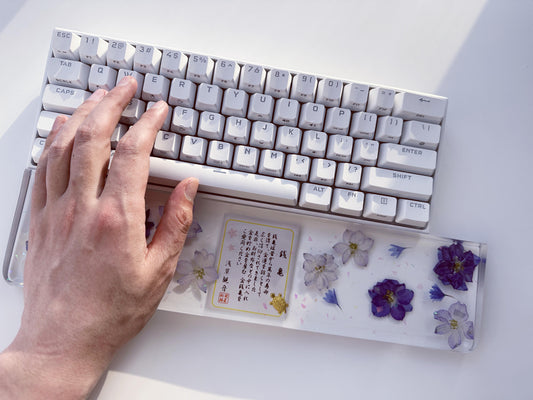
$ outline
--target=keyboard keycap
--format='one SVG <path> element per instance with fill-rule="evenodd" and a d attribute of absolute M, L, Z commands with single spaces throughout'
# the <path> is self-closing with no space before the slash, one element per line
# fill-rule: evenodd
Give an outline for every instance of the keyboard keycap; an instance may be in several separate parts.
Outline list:
<path fill-rule="evenodd" d="M 249 64 L 243 66 L 241 73 L 241 76 L 239 84 L 239 89 L 244 90 L 249 93 L 262 93 L 264 89 L 266 74 L 265 68 L 261 66 Z"/>
<path fill-rule="evenodd" d="M 161 51 L 153 46 L 137 45 L 135 50 L 133 68 L 135 70 L 142 73 L 158 74 L 160 67 L 162 55 Z"/>
<path fill-rule="evenodd" d="M 53 112 L 45 111 L 41 111 L 38 119 L 37 126 L 37 131 L 39 136 L 44 138 L 48 137 L 49 134 L 57 117 L 63 114 Z"/>
<path fill-rule="evenodd" d="M 317 83 L 317 78 L 312 75 L 302 74 L 298 74 L 292 79 L 291 98 L 303 102 L 314 102 L 315 98 Z"/>
<path fill-rule="evenodd" d="M 57 58 L 52 58 L 48 60 L 47 71 L 47 75 L 49 83 L 65 86 L 86 90 L 90 69 L 90 67 L 82 62 L 70 60 L 65 60 Z"/>
<path fill-rule="evenodd" d="M 329 186 L 333 185 L 335 179 L 336 163 L 333 161 L 325 159 L 314 159 L 312 162 L 310 174 L 310 182 Z"/>
<path fill-rule="evenodd" d="M 160 157 L 174 159 L 178 159 L 180 144 L 180 136 L 174 133 L 163 131 L 159 131 L 156 136 L 153 148 L 152 155 Z"/>
<path fill-rule="evenodd" d="M 88 64 L 100 64 L 105 66 L 108 47 L 108 42 L 98 37 L 94 36 L 82 36 L 79 51 L 79 56 L 81 61 Z"/>
<path fill-rule="evenodd" d="M 81 41 L 81 37 L 75 33 L 64 31 L 57 30 L 54 34 L 52 40 L 52 50 L 55 57 L 68 59 L 73 60 L 79 60 L 79 49 Z"/>
<path fill-rule="evenodd" d="M 105 65 L 93 64 L 91 66 L 88 81 L 88 86 L 89 90 L 94 91 L 100 88 L 108 91 L 115 87 L 117 79 L 117 71 L 114 69 Z"/>
<path fill-rule="evenodd" d="M 334 190 L 331 205 L 331 211 L 335 213 L 356 217 L 361 216 L 363 208 L 364 200 L 364 193 L 356 191 L 336 188 Z"/>
<path fill-rule="evenodd" d="M 401 144 L 424 148 L 432 150 L 436 150 L 440 140 L 440 135 L 441 129 L 440 125 L 416 121 L 406 121 L 403 126 Z"/>
<path fill-rule="evenodd" d="M 363 171 L 361 186 L 361 190 L 371 192 L 402 197 L 423 201 L 427 201 L 431 198 L 433 186 L 433 178 L 426 176 L 374 167 L 366 167 Z"/>
<path fill-rule="evenodd" d="M 340 188 L 353 189 L 355 190 L 359 188 L 360 184 L 362 171 L 362 167 L 358 165 L 347 163 L 339 163 L 337 169 L 336 177 L 335 182 L 335 186 Z"/>
<path fill-rule="evenodd" d="M 195 108 L 199 110 L 204 111 L 220 112 L 222 101 L 222 89 L 215 85 L 205 84 L 207 83 L 201 83 L 199 86 L 197 91 Z"/>
<path fill-rule="evenodd" d="M 297 126 L 300 109 L 300 104 L 298 101 L 285 98 L 282 98 L 278 100 L 277 99 L 276 103 L 274 115 L 273 122 L 280 125 Z"/>
<path fill-rule="evenodd" d="M 178 133 L 191 135 L 195 135 L 197 130 L 199 115 L 198 111 L 193 109 L 178 106 L 174 109 L 171 126 L 171 130 Z"/>
<path fill-rule="evenodd" d="M 88 99 L 91 94 L 90 92 L 79 89 L 65 87 L 52 84 L 49 84 L 45 86 L 42 99 L 43 108 L 46 110 L 71 115 L 84 101 Z"/>
<path fill-rule="evenodd" d="M 300 116 L 299 124 L 298 126 L 302 129 L 322 130 L 323 128 L 325 113 L 325 109 L 324 105 L 320 104 L 312 103 L 307 103 L 302 105 Z"/>
<path fill-rule="evenodd" d="M 169 91 L 170 83 L 169 79 L 160 75 L 153 74 L 148 72 L 145 76 L 144 82 L 142 90 L 142 96 L 143 100 L 148 101 L 152 101 L 156 102 L 160 100 L 167 101 Z"/>
<path fill-rule="evenodd" d="M 266 80 L 265 94 L 271 95 L 276 98 L 285 98 L 289 96 L 289 94 L 292 78 L 291 74 L 288 71 L 276 69 L 273 69 L 268 72 Z"/>
<path fill-rule="evenodd" d="M 232 168 L 239 171 L 255 173 L 257 171 L 257 167 L 259 158 L 259 152 L 258 148 L 239 145 L 240 146 L 236 146 Z"/>
<path fill-rule="evenodd" d="M 44 149 L 46 139 L 42 138 L 36 138 L 34 141 L 31 152 L 31 158 L 34 164 L 38 164 L 41 155 Z"/>
<path fill-rule="evenodd" d="M 110 41 L 107 53 L 107 62 L 108 66 L 118 69 L 122 69 L 131 70 L 133 66 L 133 60 L 135 53 L 135 48 L 130 44 L 126 42 L 122 41 Z"/>
<path fill-rule="evenodd" d="M 447 105 L 447 100 L 443 99 L 419 95 L 412 93 L 402 92 L 395 95 L 392 115 L 404 119 L 410 119 L 437 124 L 441 123 L 445 113 Z"/>
<path fill-rule="evenodd" d="M 143 101 L 136 98 L 132 98 L 130 102 L 126 107 L 123 112 L 121 116 L 120 121 L 122 123 L 131 125 L 135 123 L 139 120 L 146 109 L 146 103 Z"/>
<path fill-rule="evenodd" d="M 213 80 L 213 84 L 220 86 L 222 88 L 236 88 L 238 83 L 240 71 L 240 67 L 235 61 L 225 60 L 218 60 L 215 66 Z"/>
<path fill-rule="evenodd" d="M 309 176 L 310 164 L 311 162 L 309 157 L 293 154 L 289 154 L 286 159 L 284 177 L 288 179 L 292 179 L 306 182 Z"/>
<path fill-rule="evenodd" d="M 316 102 L 324 105 L 327 107 L 337 107 L 340 105 L 343 86 L 343 84 L 341 81 L 332 79 L 323 79 L 319 81 L 317 93 Z"/>
<path fill-rule="evenodd" d="M 246 117 L 248 107 L 248 103 L 249 95 L 243 90 L 239 90 L 230 88 L 225 90 L 224 95 L 221 112 L 225 115 L 240 117 Z"/>
<path fill-rule="evenodd" d="M 186 78 L 196 83 L 211 83 L 213 72 L 214 67 L 214 63 L 212 59 L 206 56 L 194 54 L 192 54 L 189 59 Z"/>
<path fill-rule="evenodd" d="M 380 152 L 377 164 L 378 167 L 392 169 L 432 176 L 436 167 L 437 153 L 432 150 L 418 148 L 388 143 L 383 143 L 380 148 Z"/>
<path fill-rule="evenodd" d="M 321 211 L 328 211 L 330 207 L 331 200 L 332 194 L 332 187 L 325 186 L 309 183 L 303 183 L 301 189 L 299 204 L 300 207 Z"/>
<path fill-rule="evenodd" d="M 266 177 L 239 171 L 235 171 L 208 166 L 191 164 L 184 162 L 150 157 L 150 182 L 174 186 L 177 182 L 192 176 L 198 178 L 200 182 L 199 190 L 210 193 L 282 205 L 295 206 L 298 199 L 299 183 L 281 178 Z"/>
<path fill-rule="evenodd" d="M 179 51 L 168 50 L 164 50 L 160 66 L 160 74 L 170 79 L 175 78 L 185 78 L 185 73 L 187 66 L 188 57 Z"/>
<path fill-rule="evenodd" d="M 370 193 L 365 195 L 365 202 L 363 212 L 363 216 L 367 218 L 385 222 L 392 222 L 396 214 L 397 203 L 397 199 L 393 197 L 384 196 Z"/>
<path fill-rule="evenodd" d="M 373 139 L 374 137 L 377 122 L 377 118 L 376 114 L 364 112 L 355 112 L 352 116 L 350 131 L 349 133 L 352 137 L 368 139 Z"/>
<path fill-rule="evenodd" d="M 386 115 L 390 115 L 393 107 L 394 101 L 395 91 L 393 90 L 381 88 L 375 88 L 370 90 L 368 96 L 367 111 L 382 116 Z"/>
<path fill-rule="evenodd" d="M 267 149 L 262 151 L 259 164 L 258 173 L 261 174 L 271 176 L 281 177 L 283 174 L 285 159 L 285 154 L 281 152 L 275 150 L 271 150 Z"/>
<path fill-rule="evenodd" d="M 411 200 L 401 199 L 398 202 L 398 208 L 396 217 L 395 222 L 399 224 L 407 225 L 419 228 L 425 228 L 429 221 L 429 217 L 430 205 L 427 203 L 419 202 Z"/>
<path fill-rule="evenodd" d="M 224 168 L 230 168 L 232 163 L 233 153 L 233 144 L 225 142 L 213 140 L 209 144 L 209 149 L 207 155 L 206 164 L 213 166 Z"/>
<path fill-rule="evenodd" d="M 321 158 L 325 156 L 328 139 L 328 135 L 323 132 L 309 130 L 304 132 L 301 149 L 302 154 L 314 157 Z"/>
<path fill-rule="evenodd" d="M 384 142 L 399 143 L 402 134 L 403 120 L 399 118 L 388 116 L 384 116 L 378 118 L 376 130 L 375 135 L 375 139 Z"/>
<path fill-rule="evenodd" d="M 251 120 L 258 121 L 270 122 L 272 121 L 274 106 L 274 100 L 272 96 L 258 93 L 251 94 L 247 117 Z"/>
<path fill-rule="evenodd" d="M 120 69 L 117 75 L 116 86 L 124 77 L 128 76 L 132 76 L 137 82 L 137 89 L 135 94 L 134 97 L 139 99 L 141 96 L 144 83 L 144 75 L 136 71 L 131 70 L 127 69 Z"/>
<path fill-rule="evenodd" d="M 196 84 L 188 80 L 183 79 L 179 78 L 174 78 L 172 81 L 169 93 L 168 103 L 171 105 L 176 106 L 188 107 L 189 108 L 193 107 L 195 103 L 196 93 Z"/>
<path fill-rule="evenodd" d="M 182 142 L 181 150 L 180 155 L 180 160 L 187 161 L 200 164 L 204 163 L 207 151 L 208 141 L 202 138 L 191 136 L 184 136 Z"/>
<path fill-rule="evenodd" d="M 350 83 L 344 87 L 343 92 L 341 107 L 349 109 L 355 112 L 365 110 L 368 98 L 369 86 L 362 84 Z"/>

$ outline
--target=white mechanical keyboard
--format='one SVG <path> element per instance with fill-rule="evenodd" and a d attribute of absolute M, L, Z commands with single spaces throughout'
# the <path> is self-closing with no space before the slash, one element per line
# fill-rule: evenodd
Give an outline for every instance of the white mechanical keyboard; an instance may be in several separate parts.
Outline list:
<path fill-rule="evenodd" d="M 366 219 L 424 229 L 428 225 L 439 141 L 447 106 L 447 98 L 230 60 L 149 45 L 56 29 L 53 35 L 42 97 L 42 109 L 38 121 L 31 162 L 36 165 L 54 119 L 60 114 L 71 114 L 98 88 L 110 90 L 126 75 L 132 75 L 138 82 L 138 92 L 124 112 L 111 140 L 112 147 L 154 102 L 164 99 L 169 105 L 168 117 L 154 144 L 150 165 L 150 183 L 170 186 L 191 175 L 200 179 L 200 191 L 323 214 Z"/>

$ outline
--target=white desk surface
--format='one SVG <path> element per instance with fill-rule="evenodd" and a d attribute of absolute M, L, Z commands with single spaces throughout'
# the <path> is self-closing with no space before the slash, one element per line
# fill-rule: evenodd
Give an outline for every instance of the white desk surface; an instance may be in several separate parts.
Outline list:
<path fill-rule="evenodd" d="M 2 194 L 0 198 L 0 255 L 4 253 L 30 143 L 51 33 L 55 26 L 302 71 L 438 94 L 449 97 L 447 128 L 440 149 L 440 170 L 434 196 L 431 233 L 489 243 L 484 310 L 478 348 L 466 355 L 315 334 L 159 311 L 141 334 L 119 352 L 93 396 L 99 399 L 161 399 L 165 398 L 210 399 L 345 399 L 349 398 L 464 399 L 532 399 L 531 368 L 533 325 L 533 270 L 529 254 L 533 232 L 531 169 L 533 89 L 533 1 L 482 0 L 326 1 L 140 1 L 2 0 L 0 7 L 0 88 L 0 153 Z M 23 305 L 22 290 L 0 281 L 0 349 L 8 345 L 16 333 Z"/>

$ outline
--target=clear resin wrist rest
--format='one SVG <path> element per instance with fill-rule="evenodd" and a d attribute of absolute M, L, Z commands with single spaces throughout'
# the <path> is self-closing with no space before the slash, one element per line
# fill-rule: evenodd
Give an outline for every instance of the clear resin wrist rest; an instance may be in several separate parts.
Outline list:
<path fill-rule="evenodd" d="M 339 221 L 229 202 L 210 196 L 199 195 L 195 203 L 194 220 L 173 279 L 159 309 L 283 327 L 329 334 L 465 352 L 472 350 L 479 335 L 483 279 L 486 260 L 486 245 L 438 237 L 407 229 L 383 226 L 363 221 Z M 167 194 L 154 188 L 147 196 L 147 235 L 150 240 L 162 214 Z"/>
<path fill-rule="evenodd" d="M 486 260 L 486 244 L 437 237 L 413 230 L 385 226 L 362 220 L 334 220 L 229 201 L 213 196 L 198 194 L 195 204 L 193 221 L 174 276 L 159 307 L 164 310 L 343 336 L 463 352 L 471 351 L 479 337 L 483 279 Z M 7 254 L 4 273 L 6 280 L 21 284 L 29 229 L 29 190 L 17 211 L 20 222 Z M 146 195 L 146 238 L 150 241 L 162 216 L 169 191 L 151 186 Z"/>

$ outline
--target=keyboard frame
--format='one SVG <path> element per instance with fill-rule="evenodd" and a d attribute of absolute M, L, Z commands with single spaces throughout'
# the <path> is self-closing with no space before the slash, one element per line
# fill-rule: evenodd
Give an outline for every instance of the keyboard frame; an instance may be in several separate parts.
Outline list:
<path fill-rule="evenodd" d="M 382 222 L 362 217 L 354 217 L 333 213 L 329 211 L 318 211 L 302 208 L 298 206 L 291 207 L 227 196 L 203 192 L 200 184 L 199 192 L 208 198 L 218 199 L 244 205 L 282 211 L 288 211 L 305 216 L 320 217 L 349 223 L 354 222 L 366 224 L 370 226 L 386 228 L 406 232 L 429 233 L 432 217 L 434 211 L 432 205 L 438 180 L 440 165 L 439 149 L 442 143 L 442 138 L 446 130 L 446 123 L 448 112 L 448 97 L 411 90 L 403 89 L 397 87 L 352 80 L 302 71 L 241 60 L 233 60 L 241 67 L 246 64 L 260 65 L 267 70 L 276 69 L 283 69 L 294 75 L 299 73 L 312 75 L 319 79 L 334 79 L 339 80 L 345 85 L 351 83 L 357 83 L 369 86 L 369 90 L 377 87 L 402 92 L 408 92 L 413 94 L 447 101 L 444 116 L 440 124 L 441 130 L 439 144 L 437 148 L 437 162 L 435 172 L 432 176 L 433 180 L 433 192 L 429 201 L 430 209 L 430 216 L 429 221 L 425 228 L 419 228 L 393 223 Z M 172 50 L 181 52 L 188 57 L 192 54 L 197 54 L 209 57 L 214 61 L 227 59 L 214 55 L 193 52 L 186 49 L 174 49 L 153 44 L 93 33 L 89 33 L 67 28 L 55 27 L 51 32 L 49 49 L 45 64 L 45 68 L 40 93 L 40 107 L 35 116 L 33 124 L 34 130 L 28 153 L 27 166 L 21 182 L 21 186 L 16 206 L 3 264 L 3 275 L 5 280 L 9 282 L 8 275 L 12 254 L 20 225 L 22 212 L 27 198 L 28 187 L 32 173 L 37 167 L 33 162 L 31 154 L 33 143 L 39 136 L 36 128 L 40 113 L 44 110 L 42 103 L 42 98 L 45 88 L 48 83 L 48 60 L 53 57 L 52 42 L 54 35 L 59 31 L 67 31 L 81 36 L 85 35 L 96 36 L 105 40 L 124 41 L 135 46 L 141 45 L 152 46 L 161 50 Z M 154 184 L 149 182 L 148 188 L 152 187 L 171 191 L 175 185 L 171 184 L 167 185 L 163 183 Z"/>

